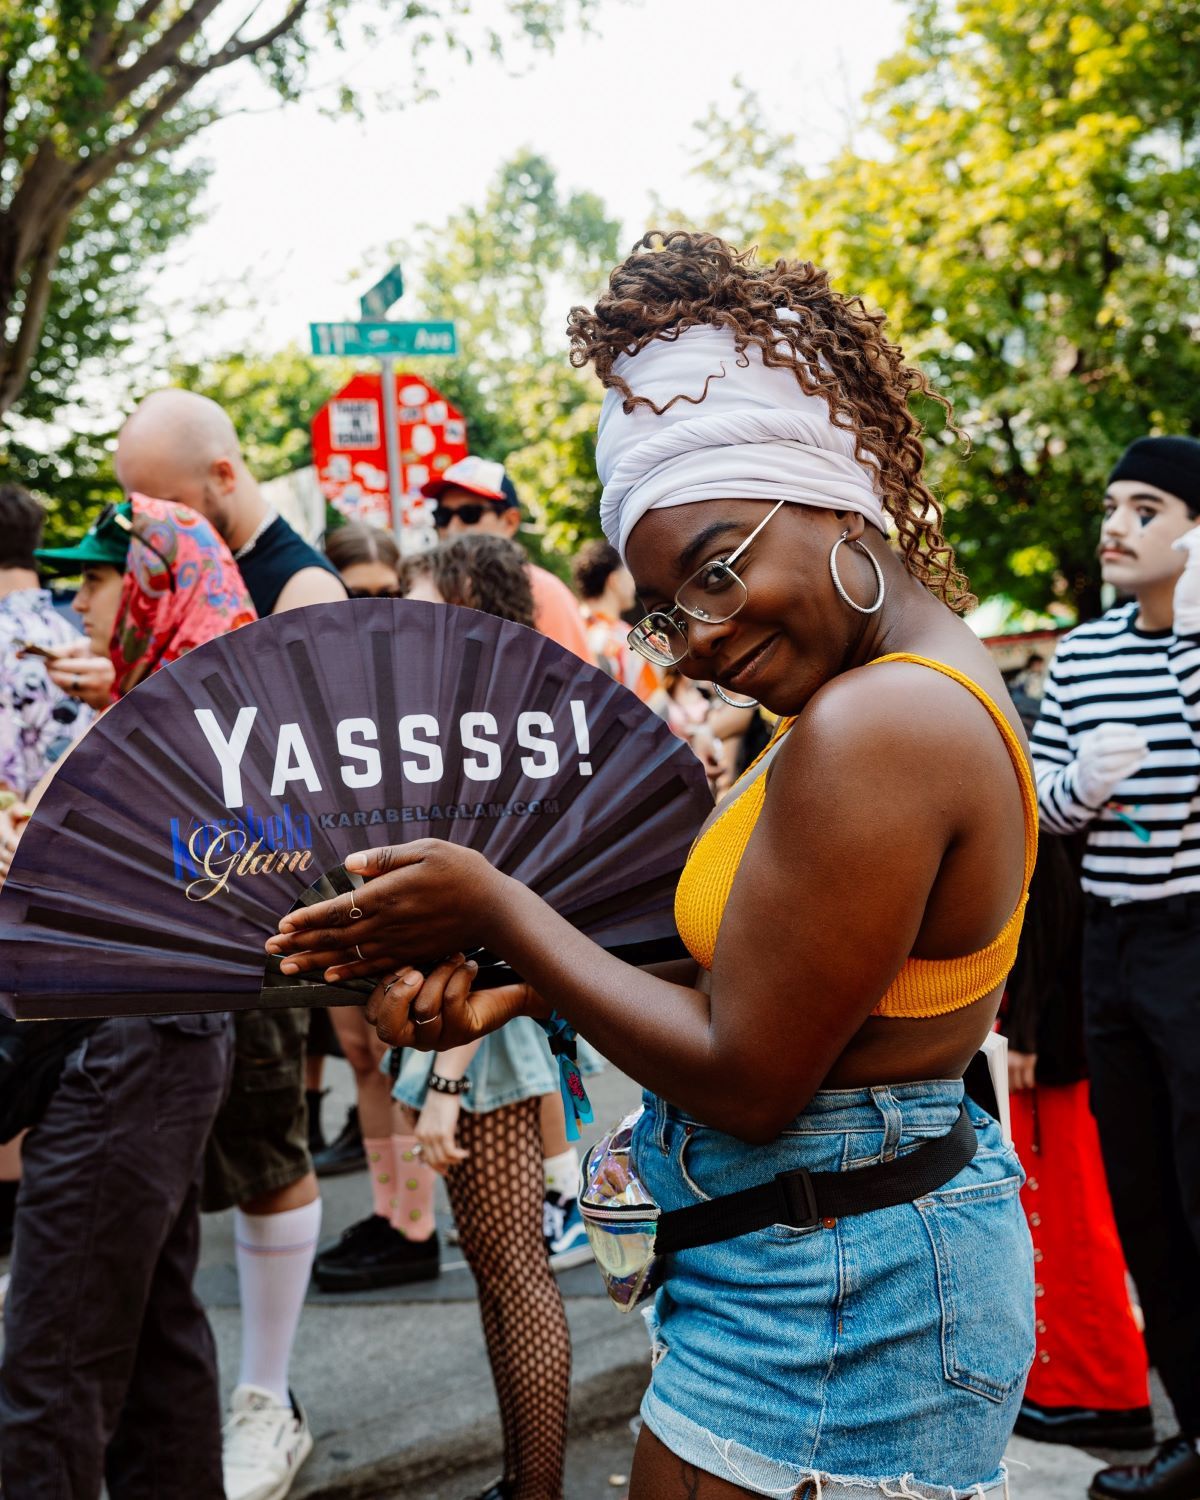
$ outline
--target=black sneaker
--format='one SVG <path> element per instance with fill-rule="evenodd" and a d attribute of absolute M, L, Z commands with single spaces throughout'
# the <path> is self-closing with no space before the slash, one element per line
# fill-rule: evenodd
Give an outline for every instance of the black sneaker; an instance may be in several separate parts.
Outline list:
<path fill-rule="evenodd" d="M 359 1124 L 357 1106 L 351 1106 L 341 1132 L 334 1141 L 322 1150 L 314 1154 L 313 1161 L 314 1169 L 318 1177 L 341 1175 L 365 1169 L 367 1165 L 364 1153 L 363 1140 Z"/>
<path fill-rule="evenodd" d="M 1021 1406 L 1015 1428 L 1016 1435 L 1036 1441 L 1074 1446 L 1126 1450 L 1145 1450 L 1154 1446 L 1154 1427 L 1152 1411 L 1149 1407 L 1116 1410 L 1042 1406 L 1027 1400 Z"/>
<path fill-rule="evenodd" d="M 436 1233 L 424 1241 L 410 1241 L 381 1216 L 373 1214 L 370 1218 L 350 1227 L 332 1248 L 318 1255 L 314 1263 L 313 1278 L 319 1289 L 327 1291 L 365 1290 L 435 1279 L 440 1273 L 439 1243 Z"/>
<path fill-rule="evenodd" d="M 1200 1451 L 1195 1440 L 1179 1435 L 1161 1444 L 1149 1463 L 1106 1468 L 1095 1475 L 1088 1492 L 1092 1500 L 1200 1500 Z"/>
<path fill-rule="evenodd" d="M 338 1239 L 318 1253 L 315 1262 L 337 1263 L 347 1258 L 353 1258 L 376 1244 L 385 1242 L 387 1232 L 393 1232 L 389 1219 L 376 1214 L 372 1214 L 345 1229 Z"/>

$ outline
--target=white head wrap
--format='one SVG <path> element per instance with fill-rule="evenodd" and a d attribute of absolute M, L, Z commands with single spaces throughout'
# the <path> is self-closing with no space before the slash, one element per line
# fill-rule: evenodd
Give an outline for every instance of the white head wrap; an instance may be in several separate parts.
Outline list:
<path fill-rule="evenodd" d="M 886 535 L 887 525 L 874 470 L 856 457 L 854 433 L 833 423 L 824 397 L 804 394 L 791 367 L 765 367 L 757 344 L 738 355 L 731 330 L 702 324 L 685 330 L 676 339 L 655 339 L 634 356 L 619 356 L 613 367 L 636 395 L 648 397 L 659 408 L 681 393 L 694 401 L 678 401 L 660 416 L 641 403 L 626 414 L 620 392 L 606 391 L 598 428 L 596 463 L 603 487 L 599 517 L 605 534 L 624 558 L 631 530 L 648 510 L 715 499 L 785 500 L 815 507 L 858 512 Z"/>

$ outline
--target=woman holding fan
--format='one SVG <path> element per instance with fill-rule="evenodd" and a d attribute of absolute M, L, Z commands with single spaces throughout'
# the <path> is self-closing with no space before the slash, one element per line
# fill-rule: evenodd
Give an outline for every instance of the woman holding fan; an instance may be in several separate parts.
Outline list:
<path fill-rule="evenodd" d="M 962 1073 L 991 1028 L 1016 946 L 1036 849 L 1036 803 L 1021 729 L 985 650 L 957 615 L 970 601 L 922 474 L 923 452 L 910 398 L 941 401 L 860 302 L 833 291 L 826 273 L 799 261 L 762 266 L 710 235 L 679 233 L 645 239 L 616 271 L 596 308 L 572 313 L 573 361 L 592 364 L 607 389 L 597 446 L 602 522 L 649 610 L 630 640 L 653 664 L 712 682 L 728 702 L 760 702 L 781 719 L 768 748 L 738 781 L 697 838 L 676 894 L 676 921 L 692 958 L 648 974 L 599 949 L 529 890 L 469 850 L 431 839 L 351 857 L 368 885 L 349 897 L 288 916 L 270 945 L 293 969 L 383 975 L 368 1009 L 386 1041 L 439 1051 L 475 1041 L 517 1015 L 557 1013 L 646 1086 L 646 1107 L 633 1132 L 632 1164 L 657 1218 L 655 1357 L 631 1486 L 632 1500 L 787 1494 L 808 1483 L 845 1497 L 997 1490 L 1033 1347 L 1033 1260 L 1018 1197 L 1022 1170 L 994 1121 L 963 1097 Z M 478 946 L 504 959 L 526 982 L 471 993 Z"/>

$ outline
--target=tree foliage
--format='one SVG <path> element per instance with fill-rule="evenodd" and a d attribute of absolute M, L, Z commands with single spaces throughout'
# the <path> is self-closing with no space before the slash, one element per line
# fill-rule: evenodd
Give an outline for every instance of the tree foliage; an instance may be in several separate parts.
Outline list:
<path fill-rule="evenodd" d="M 233 422 L 250 471 L 260 482 L 284 475 L 312 463 L 310 426 L 319 408 L 355 373 L 352 360 L 314 359 L 293 346 L 273 355 L 260 358 L 239 353 L 202 362 L 175 362 L 169 369 L 169 383 L 208 397 L 220 405 Z"/>
<path fill-rule="evenodd" d="M 1125 443 L 1152 430 L 1200 434 L 1200 276 L 1200 9 L 1174 0 L 960 0 L 953 12 L 932 0 L 913 0 L 905 50 L 882 65 L 865 120 L 875 149 L 843 152 L 822 173 L 802 173 L 783 138 L 767 139 L 761 129 L 726 131 L 708 172 L 727 200 L 743 168 L 773 157 L 781 164 L 779 191 L 729 217 L 769 252 L 801 255 L 829 266 L 842 287 L 887 310 L 893 332 L 954 402 L 974 441 L 970 457 L 934 422 L 930 436 L 931 475 L 952 512 L 947 525 L 977 593 L 1002 592 L 1036 608 L 1056 596 L 1090 614 L 1099 604 L 1094 552 L 1104 476 Z"/>
<path fill-rule="evenodd" d="M 10 409 L 41 356 L 43 326 L 72 241 L 77 217 L 107 191 L 114 208 L 170 152 L 223 112 L 222 96 L 212 85 L 233 76 L 239 64 L 253 65 L 284 100 L 304 91 L 316 47 L 348 46 L 351 26 L 371 40 L 390 30 L 403 33 L 406 82 L 419 86 L 423 59 L 437 46 L 469 58 L 477 48 L 499 53 L 506 39 L 500 29 L 481 23 L 462 0 L 278 0 L 266 6 L 244 0 L 0 0 L 0 416 Z M 503 0 L 504 25 L 538 46 L 550 45 L 568 16 L 585 16 L 595 0 Z M 354 108 L 354 95 L 342 88 L 341 105 Z"/>
<path fill-rule="evenodd" d="M 197 219 L 197 201 L 208 175 L 203 163 L 180 167 L 167 155 L 122 168 L 77 211 L 59 262 L 29 379 L 4 420 L 4 443 L 0 453 L 0 477 L 22 483 L 43 495 L 51 504 L 50 533 L 65 540 L 82 531 L 99 504 L 117 494 L 109 469 L 113 418 L 86 396 L 105 387 L 105 377 L 144 367 L 158 337 L 153 315 L 148 313 L 146 292 L 152 273 L 172 243 L 189 231 Z"/>
<path fill-rule="evenodd" d="M 597 531 L 598 489 L 594 463 L 594 436 L 601 392 L 592 378 L 571 368 L 567 360 L 566 311 L 572 303 L 596 297 L 618 252 L 619 226 L 594 193 L 562 191 L 553 166 L 542 156 L 527 150 L 501 166 L 481 205 L 467 205 L 445 226 L 425 226 L 416 239 L 412 285 L 429 315 L 456 321 L 462 354 L 455 361 L 429 361 L 430 377 L 465 410 L 473 452 L 504 460 L 543 539 L 551 562 Z"/>

